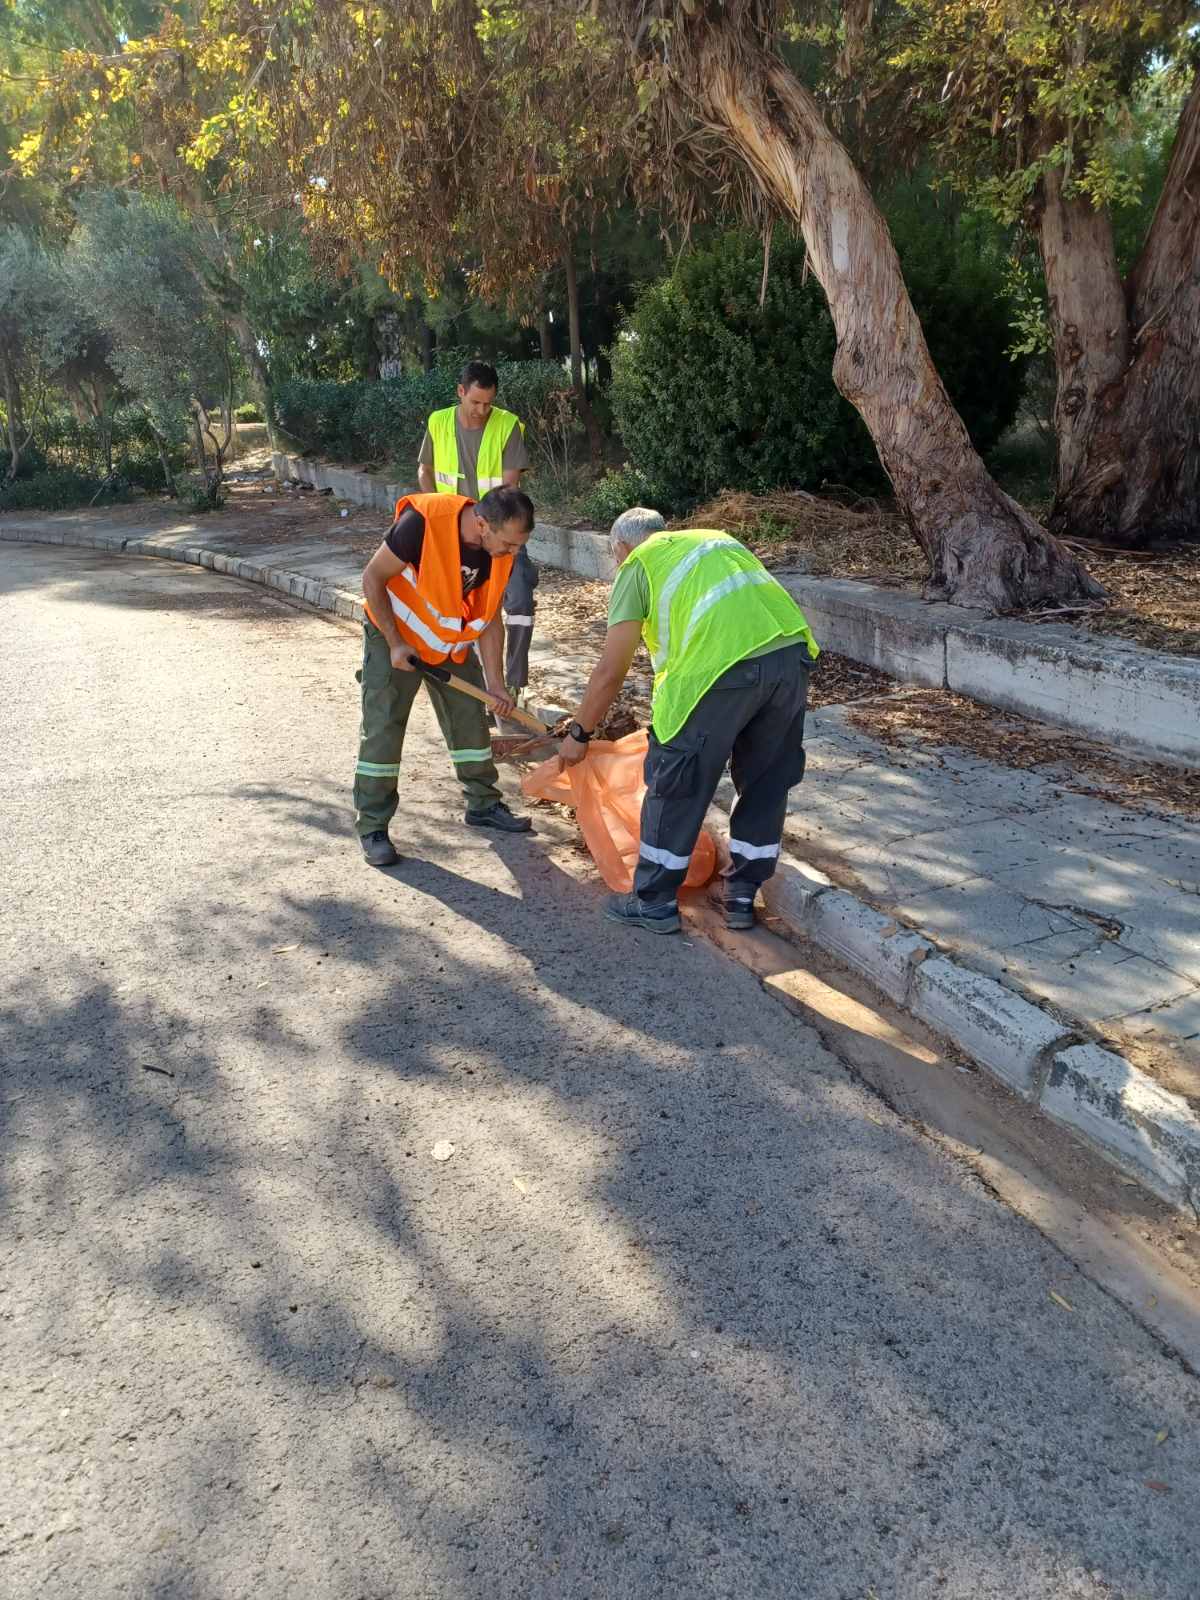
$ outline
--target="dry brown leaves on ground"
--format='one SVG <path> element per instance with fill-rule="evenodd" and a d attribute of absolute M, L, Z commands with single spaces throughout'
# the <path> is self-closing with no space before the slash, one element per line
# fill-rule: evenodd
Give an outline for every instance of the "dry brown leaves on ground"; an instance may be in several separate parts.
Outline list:
<path fill-rule="evenodd" d="M 589 670 L 602 646 L 605 635 L 609 584 L 581 579 L 554 569 L 543 568 L 539 587 L 535 637 L 552 643 L 565 655 L 579 658 Z M 885 675 L 829 651 L 823 651 L 810 679 L 809 702 L 811 708 L 840 703 L 885 692 L 895 681 Z M 644 725 L 648 719 L 648 697 L 626 687 L 625 699 Z M 648 663 L 640 656 L 637 665 L 648 672 Z"/>
<path fill-rule="evenodd" d="M 1178 548 L 1159 552 L 1134 553 L 1103 552 L 1072 544 L 1093 576 L 1105 587 L 1110 597 L 1108 605 L 1076 614 L 1040 613 L 1047 620 L 1063 620 L 1086 631 L 1117 637 L 1145 648 L 1187 655 L 1200 655 L 1200 546 Z M 1028 620 L 1040 620 L 1036 612 Z"/>
<path fill-rule="evenodd" d="M 813 574 L 846 577 L 889 584 L 922 582 L 929 566 L 900 514 L 871 500 L 858 497 L 836 498 L 818 497 L 799 490 L 758 495 L 726 490 L 676 525 L 718 528 L 741 537 L 766 566 L 773 568 L 798 567 Z"/>
<path fill-rule="evenodd" d="M 884 697 L 861 702 L 847 717 L 859 730 L 885 743 L 900 747 L 912 737 L 932 745 L 952 746 L 986 759 L 1024 770 L 1042 770 L 1069 791 L 1098 797 L 1132 809 L 1155 807 L 1193 819 L 1200 818 L 1200 786 L 1194 773 L 1149 762 L 1129 762 L 1090 740 L 986 706 L 941 689 L 909 687 Z"/>

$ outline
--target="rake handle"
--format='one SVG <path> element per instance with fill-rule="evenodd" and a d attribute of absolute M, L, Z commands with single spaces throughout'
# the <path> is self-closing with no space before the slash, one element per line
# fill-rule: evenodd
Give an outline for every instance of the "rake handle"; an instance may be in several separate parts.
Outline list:
<path fill-rule="evenodd" d="M 484 704 L 494 710 L 494 696 L 452 673 L 448 669 L 431 665 L 412 654 L 410 658 L 419 673 L 442 683 Z M 548 734 L 550 726 L 519 707 L 514 707 L 504 720 L 513 721 L 539 734 Z"/>

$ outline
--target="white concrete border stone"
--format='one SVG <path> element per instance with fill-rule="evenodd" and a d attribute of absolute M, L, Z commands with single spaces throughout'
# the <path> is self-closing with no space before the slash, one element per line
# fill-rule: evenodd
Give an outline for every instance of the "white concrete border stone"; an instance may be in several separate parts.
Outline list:
<path fill-rule="evenodd" d="M 1200 1221 L 1200 1122 L 1186 1101 L 1155 1082 L 1117 1055 L 1091 1042 L 1064 1050 L 1054 1056 L 1041 1098 L 1042 1109 L 1055 1120 L 1079 1134 L 1165 1200 Z"/>
<path fill-rule="evenodd" d="M 923 962 L 914 977 L 909 1009 L 922 1021 L 947 1038 L 1025 1099 L 1037 1099 L 1048 1053 L 1071 1037 L 1072 1030 L 991 978 L 941 957 Z"/>

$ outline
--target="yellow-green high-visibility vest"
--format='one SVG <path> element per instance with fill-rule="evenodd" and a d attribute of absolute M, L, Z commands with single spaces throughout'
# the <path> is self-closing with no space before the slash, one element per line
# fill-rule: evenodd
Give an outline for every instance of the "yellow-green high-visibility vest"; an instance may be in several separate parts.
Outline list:
<path fill-rule="evenodd" d="M 477 465 L 477 483 L 480 497 L 503 483 L 503 452 L 514 427 L 524 427 L 515 414 L 493 406 L 483 431 Z M 435 492 L 458 494 L 459 467 L 456 432 L 456 405 L 432 413 L 428 420 L 428 429 L 433 447 Z"/>
<path fill-rule="evenodd" d="M 649 583 L 650 609 L 641 629 L 655 672 L 652 711 L 653 731 L 661 744 L 675 737 L 703 695 L 727 669 L 777 638 L 800 635 L 812 660 L 820 653 L 804 615 L 793 599 L 744 545 L 721 530 L 689 530 L 654 534 L 631 552 L 626 562 L 640 564 Z"/>

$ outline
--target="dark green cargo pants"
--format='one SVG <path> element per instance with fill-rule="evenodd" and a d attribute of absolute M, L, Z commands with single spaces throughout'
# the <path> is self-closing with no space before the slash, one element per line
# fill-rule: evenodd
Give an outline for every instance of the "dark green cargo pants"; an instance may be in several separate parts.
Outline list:
<path fill-rule="evenodd" d="M 398 777 L 405 733 L 414 700 L 423 682 L 428 692 L 470 810 L 484 810 L 501 798 L 496 767 L 492 758 L 486 710 L 480 702 L 416 673 L 393 670 L 386 638 L 370 621 L 365 621 L 363 664 L 359 676 L 362 688 L 362 719 L 354 791 L 357 830 L 360 836 L 387 827 L 398 805 Z M 456 675 L 483 688 L 482 671 L 472 653 L 463 664 L 447 663 Z"/>

